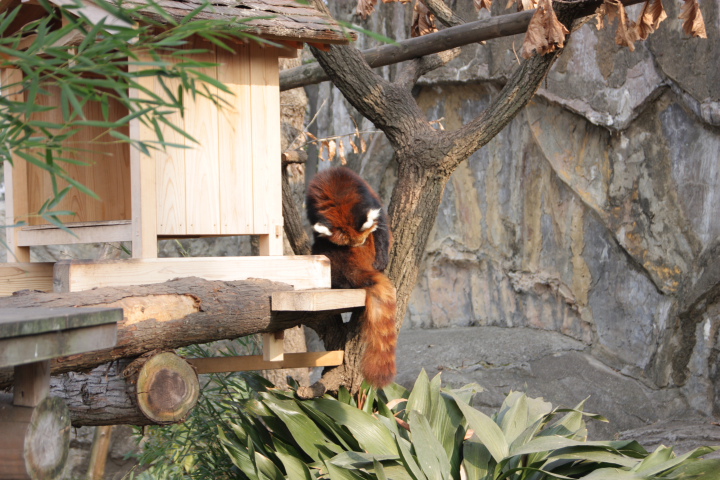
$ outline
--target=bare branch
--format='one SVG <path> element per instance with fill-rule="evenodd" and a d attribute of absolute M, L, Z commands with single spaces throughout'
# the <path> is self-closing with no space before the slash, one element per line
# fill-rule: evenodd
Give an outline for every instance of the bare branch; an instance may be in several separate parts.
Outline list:
<path fill-rule="evenodd" d="M 461 25 L 466 23 L 462 18 L 455 14 L 455 12 L 442 0 L 424 0 L 425 4 L 428 8 L 445 26 L 449 27 Z"/>
<path fill-rule="evenodd" d="M 396 81 L 397 85 L 401 85 L 405 88 L 411 88 L 417 81 L 422 76 L 445 65 L 461 54 L 460 47 L 454 49 L 431 55 L 427 55 L 411 61 L 402 69 Z M 457 26 L 466 23 L 448 7 L 443 0 L 424 0 L 425 4 L 432 13 L 446 26 Z"/>
<path fill-rule="evenodd" d="M 522 33 L 526 30 L 534 11 L 525 11 L 481 20 L 445 29 L 436 33 L 404 40 L 400 42 L 366 50 L 361 53 L 361 57 L 373 68 L 398 63 L 427 55 L 486 40 Z M 282 91 L 330 80 L 328 76 L 319 64 L 309 64 L 282 71 L 280 77 L 280 87 Z"/>

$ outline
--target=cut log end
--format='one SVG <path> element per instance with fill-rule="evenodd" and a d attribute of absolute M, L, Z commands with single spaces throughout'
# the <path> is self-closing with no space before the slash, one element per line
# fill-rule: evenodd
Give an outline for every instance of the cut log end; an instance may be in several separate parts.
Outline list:
<path fill-rule="evenodd" d="M 142 362 L 142 366 L 138 369 L 134 379 L 128 379 L 135 384 L 137 405 L 141 412 L 154 423 L 161 424 L 171 424 L 183 421 L 194 407 L 199 395 L 199 382 L 196 372 L 185 360 L 170 352 L 164 352 L 147 358 L 140 358 L 135 362 Z M 138 366 L 131 364 L 128 369 Z"/>
<path fill-rule="evenodd" d="M 51 480 L 60 478 L 68 457 L 70 433 L 70 417 L 67 406 L 61 399 L 54 397 L 46 397 L 35 407 L 13 406 L 10 395 L 2 395 L 0 399 L 0 469 L 0 479 L 42 479 Z"/>

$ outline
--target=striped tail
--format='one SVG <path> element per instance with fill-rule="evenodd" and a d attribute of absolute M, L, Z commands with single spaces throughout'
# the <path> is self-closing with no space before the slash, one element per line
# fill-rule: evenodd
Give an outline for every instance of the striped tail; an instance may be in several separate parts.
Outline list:
<path fill-rule="evenodd" d="M 396 317 L 396 291 L 389 279 L 383 274 L 378 272 L 373 275 L 374 286 L 366 287 L 366 309 L 361 334 L 365 349 L 361 365 L 363 376 L 368 383 L 377 388 L 381 388 L 391 383 L 396 376 L 396 354 L 397 334 L 395 321 Z"/>

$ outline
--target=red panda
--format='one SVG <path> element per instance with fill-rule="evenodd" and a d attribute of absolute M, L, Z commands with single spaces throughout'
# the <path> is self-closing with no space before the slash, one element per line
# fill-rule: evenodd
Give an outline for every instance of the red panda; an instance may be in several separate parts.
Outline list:
<path fill-rule="evenodd" d="M 395 355 L 397 335 L 395 323 L 396 313 L 396 291 L 387 276 L 382 273 L 388 265 L 392 236 L 389 229 L 387 216 L 377 195 L 367 182 L 351 170 L 343 167 L 338 167 L 325 170 L 317 174 L 309 185 L 307 197 L 307 214 L 313 229 L 314 241 L 311 253 L 328 256 L 331 263 L 331 282 L 333 288 L 364 288 L 366 292 L 366 307 L 361 330 L 361 339 L 366 348 L 361 363 L 362 373 L 366 381 L 378 389 L 390 384 L 396 375 Z"/>

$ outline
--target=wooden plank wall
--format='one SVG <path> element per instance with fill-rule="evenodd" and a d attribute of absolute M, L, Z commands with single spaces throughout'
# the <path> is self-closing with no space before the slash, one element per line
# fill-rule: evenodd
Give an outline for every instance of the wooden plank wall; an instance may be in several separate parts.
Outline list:
<path fill-rule="evenodd" d="M 192 47 L 213 49 L 199 59 L 217 63 L 221 66 L 204 68 L 202 72 L 220 80 L 231 90 L 232 95 L 222 93 L 213 87 L 208 87 L 225 102 L 219 106 L 201 96 L 186 99 L 186 113 L 182 118 L 174 117 L 174 121 L 197 140 L 197 144 L 165 130 L 166 140 L 190 147 L 186 149 L 172 149 L 156 155 L 156 181 L 158 196 L 157 235 L 208 235 L 275 234 L 277 226 L 282 226 L 280 153 L 280 129 L 278 49 L 255 45 L 239 45 L 234 54 L 201 42 Z M 162 91 L 156 79 L 149 79 L 155 92 Z"/>
<path fill-rule="evenodd" d="M 64 155 L 70 159 L 88 162 L 87 166 L 58 162 L 70 176 L 88 187 L 100 196 L 100 200 L 93 199 L 76 189 L 72 190 L 58 206 L 56 210 L 69 210 L 75 212 L 76 216 L 62 218 L 66 222 L 79 222 L 121 220 L 131 219 L 130 187 L 129 146 L 118 141 L 106 133 L 105 129 L 98 127 L 85 127 L 64 143 L 69 150 Z M 37 212 L 46 200 L 53 196 L 52 182 L 49 173 L 33 165 L 27 165 L 28 212 Z M 60 89 L 54 86 L 47 86 L 50 95 L 38 95 L 36 104 L 60 107 Z M 57 123 L 63 123 L 63 114 L 59 107 L 53 110 L 35 114 L 32 119 Z M 88 101 L 84 109 L 87 120 L 103 120 L 100 104 Z M 125 116 L 127 112 L 118 102 L 111 102 L 110 113 L 111 121 Z M 31 225 L 40 225 L 48 223 L 38 217 L 31 217 L 27 223 Z M 58 180 L 58 190 L 67 186 L 67 182 Z M 127 129 L 121 133 L 128 135 Z"/>

